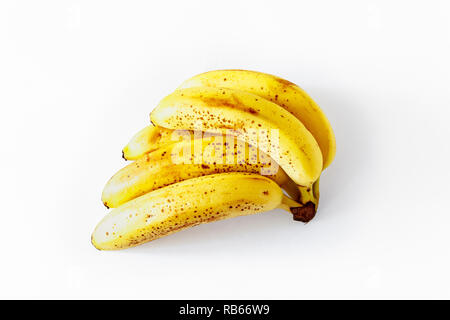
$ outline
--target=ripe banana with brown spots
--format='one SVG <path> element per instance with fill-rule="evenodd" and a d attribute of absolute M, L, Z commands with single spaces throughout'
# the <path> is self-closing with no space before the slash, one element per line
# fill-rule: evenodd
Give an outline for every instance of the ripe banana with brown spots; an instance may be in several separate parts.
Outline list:
<path fill-rule="evenodd" d="M 245 172 L 263 174 L 273 180 L 284 189 L 294 199 L 299 199 L 300 193 L 295 184 L 279 166 L 275 161 L 262 152 L 241 141 L 237 141 L 234 136 L 230 136 L 225 139 L 221 136 L 212 136 L 199 139 L 191 139 L 191 133 L 186 131 L 187 135 L 180 141 L 167 144 L 153 152 L 148 153 L 119 171 L 107 182 L 102 194 L 102 200 L 105 206 L 112 208 L 118 207 L 124 203 L 156 189 L 185 180 L 201 176 L 226 172 Z"/>
<path fill-rule="evenodd" d="M 226 88 L 204 87 L 193 87 L 178 90 L 164 98 L 151 113 L 151 122 L 159 126 L 170 129 L 195 130 L 218 132 L 216 130 L 229 129 L 230 134 L 235 135 L 238 139 L 260 148 L 255 131 L 260 130 L 278 134 L 278 141 L 269 141 L 271 146 L 270 150 L 263 150 L 276 161 L 296 184 L 310 189 L 313 183 L 318 179 L 322 170 L 322 156 L 319 146 L 313 136 L 297 118 L 280 106 L 257 95 L 243 91 Z"/>
<path fill-rule="evenodd" d="M 137 133 L 123 150 L 128 150 L 132 149 L 134 153 L 134 158 L 128 157 L 129 153 L 124 153 L 125 160 L 134 160 L 145 157 L 150 151 L 156 150 L 162 146 L 166 147 L 171 144 L 178 141 L 177 131 L 157 126 L 150 125 Z M 318 182 L 314 183 L 313 188 L 300 186 L 296 189 L 292 180 L 288 178 L 288 183 L 285 183 L 286 179 L 284 178 L 285 172 L 280 168 L 281 172 L 274 176 L 276 182 L 295 200 L 305 205 L 310 202 L 314 204 L 314 209 L 317 210 L 319 199 Z M 125 179 L 118 177 L 120 176 L 124 177 L 130 175 L 124 173 L 129 172 L 131 177 L 135 173 L 131 164 L 118 172 L 111 180 L 115 180 L 114 184 L 119 184 L 125 189 L 124 183 Z M 113 189 L 109 188 L 108 195 L 102 197 L 105 205 L 109 207 L 113 207 L 118 206 L 114 204 L 117 200 L 111 201 L 107 201 L 107 197 L 111 198 L 115 197 L 113 193 L 118 194 L 120 188 L 117 187 Z M 158 155 L 165 151 L 153 154 L 149 158 L 148 162 L 159 161 Z M 187 168 L 173 167 L 176 172 Z M 207 155 L 203 154 L 204 161 L 212 163 L 212 161 L 205 158 Z M 135 166 L 143 167 L 140 164 L 136 163 Z M 155 188 L 163 185 L 155 184 Z M 227 131 L 223 131 L 224 138 Z M 192 171 L 191 166 L 187 171 Z M 155 135 L 159 139 L 154 139 Z M 229 171 L 239 171 L 230 169 Z M 275 160 L 271 159 L 270 163 Z M 154 140 L 156 144 L 153 145 Z M 265 153 L 261 151 L 262 155 Z"/>
<path fill-rule="evenodd" d="M 219 87 L 235 89 L 249 92 L 271 101 L 281 106 L 299 119 L 315 138 L 319 145 L 323 156 L 323 167 L 326 168 L 333 161 L 336 150 L 336 146 L 335 137 L 331 126 L 326 116 L 320 108 L 309 96 L 306 92 L 292 82 L 286 80 L 276 76 L 259 72 L 244 70 L 216 70 L 197 75 L 189 79 L 182 83 L 179 89 L 204 86 L 209 87 Z"/>
<path fill-rule="evenodd" d="M 100 250 L 115 250 L 129 248 L 196 225 L 244 215 L 254 214 L 278 208 L 293 212 L 295 218 L 300 220 L 305 218 L 298 214 L 298 208 L 295 202 L 283 195 L 282 190 L 274 181 L 258 174 L 240 173 L 223 173 L 194 178 L 170 185 L 146 194 L 128 202 L 113 210 L 100 221 L 93 233 L 91 239 L 93 245 Z"/>

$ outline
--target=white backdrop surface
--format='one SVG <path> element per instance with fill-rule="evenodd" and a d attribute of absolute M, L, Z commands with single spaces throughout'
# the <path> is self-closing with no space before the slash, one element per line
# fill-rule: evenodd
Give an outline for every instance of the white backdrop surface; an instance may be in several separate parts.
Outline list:
<path fill-rule="evenodd" d="M 450 213 L 446 202 L 449 198 L 450 126 L 450 2 L 444 1 L 83 1 L 2 1 L 0 5 L 0 137 L 1 213 L 0 298 L 133 298 L 137 299 L 258 298 L 272 299 L 317 298 L 450 298 Z M 107 178 L 124 165 L 120 149 L 136 131 L 147 124 L 153 107 L 185 79 L 203 71 L 225 68 L 241 68 L 276 74 L 300 85 L 317 101 L 331 121 L 337 138 L 337 155 L 334 163 L 325 171 L 321 183 L 321 203 L 317 217 L 309 224 L 294 223 L 288 215 L 277 211 L 199 226 L 132 249 L 119 252 L 99 252 L 90 245 L 90 233 L 106 212 L 99 198 Z"/>

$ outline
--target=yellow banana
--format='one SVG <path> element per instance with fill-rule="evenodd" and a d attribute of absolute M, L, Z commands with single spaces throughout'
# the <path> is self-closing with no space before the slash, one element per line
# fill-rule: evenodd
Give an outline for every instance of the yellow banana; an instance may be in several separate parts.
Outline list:
<path fill-rule="evenodd" d="M 154 124 L 171 129 L 180 129 L 210 131 L 214 131 L 218 129 L 230 129 L 229 133 L 246 142 L 259 147 L 258 138 L 253 131 L 261 129 L 278 133 L 278 141 L 271 141 L 271 150 L 265 150 L 285 171 L 294 182 L 301 186 L 311 187 L 314 181 L 319 177 L 322 170 L 322 156 L 319 146 L 312 135 L 296 117 L 278 105 L 254 94 L 234 89 L 207 87 L 194 87 L 178 90 L 164 98 L 151 113 L 151 120 Z"/>
<path fill-rule="evenodd" d="M 218 70 L 204 73 L 195 76 L 185 81 L 178 89 L 203 86 L 214 87 L 221 87 L 241 90 L 256 94 L 281 106 L 299 119 L 315 138 L 319 145 L 323 156 L 323 167 L 327 168 L 334 158 L 336 150 L 336 145 L 334 133 L 328 120 L 323 112 L 320 108 L 309 96 L 305 91 L 293 83 L 273 75 L 259 72 L 243 70 Z"/>
<path fill-rule="evenodd" d="M 129 160 L 135 160 L 140 158 L 149 153 L 149 150 L 155 150 L 163 146 L 165 147 L 177 141 L 176 130 L 167 129 L 159 126 L 150 126 L 152 130 L 141 129 L 142 134 L 140 137 L 137 133 L 134 137 L 139 137 L 140 140 L 147 141 L 147 144 L 140 144 L 137 142 L 130 141 L 129 145 L 134 145 L 134 158 L 123 157 Z M 288 178 L 288 182 L 286 184 L 284 176 L 281 180 L 281 174 L 285 174 L 284 170 L 280 169 L 282 172 L 275 175 L 274 180 L 276 182 L 294 199 L 305 205 L 309 202 L 313 203 L 316 209 L 319 201 L 318 180 L 313 184 L 313 188 L 307 187 L 299 186 L 297 191 L 293 181 Z M 112 183 L 118 185 L 123 185 L 120 188 L 125 188 L 124 179 L 117 176 L 123 175 L 121 177 L 129 176 L 128 171 L 132 177 L 135 174 L 131 168 L 134 166 L 129 165 L 129 167 L 124 168 L 115 175 L 108 184 Z M 111 190 L 102 196 L 105 206 L 112 207 L 118 206 L 122 202 L 107 200 L 117 197 L 113 195 L 119 192 L 119 187 L 114 188 L 108 187 Z M 161 134 L 156 145 L 152 145 L 152 140 L 151 136 L 154 135 L 156 130 L 160 130 Z M 149 157 L 154 160 L 149 160 L 150 162 L 159 161 L 157 154 L 163 153 L 161 152 Z M 222 134 L 223 136 L 227 135 L 225 129 Z M 142 168 L 141 164 L 135 164 L 136 168 L 138 166 Z M 204 160 L 208 161 L 203 153 Z M 177 171 L 183 168 L 178 168 L 174 170 Z M 230 171 L 242 171 L 240 170 L 227 170 Z M 145 137 L 145 133 L 146 132 L 149 137 Z M 158 184 L 158 188 L 163 185 Z M 275 160 L 271 159 L 270 163 Z M 127 195 L 127 202 L 129 199 Z M 126 150 L 127 146 L 123 149 Z M 188 168 L 189 170 L 193 168 Z"/>
<path fill-rule="evenodd" d="M 173 130 L 166 129 L 162 127 L 157 126 L 149 125 L 135 134 L 127 145 L 123 148 L 122 153 L 123 158 L 127 160 L 135 160 L 147 153 L 155 150 L 164 145 L 169 144 L 175 142 L 170 139 Z"/>
<path fill-rule="evenodd" d="M 144 243 L 198 224 L 210 222 L 243 215 L 249 215 L 274 209 L 278 207 L 293 212 L 295 218 L 299 209 L 296 203 L 284 196 L 279 186 L 271 180 L 261 175 L 245 173 L 222 173 L 189 179 L 148 193 L 142 196 L 130 201 L 115 209 L 101 220 L 93 232 L 91 239 L 93 245 L 99 250 L 116 250 L 135 246 Z"/>
<path fill-rule="evenodd" d="M 201 176 L 226 172 L 246 172 L 263 174 L 278 183 L 294 199 L 299 199 L 299 191 L 295 184 L 278 165 L 264 153 L 242 142 L 238 141 L 233 137 L 214 136 L 191 140 L 191 133 L 186 130 L 187 135 L 184 140 L 164 146 L 153 152 L 147 154 L 117 172 L 107 183 L 102 194 L 102 201 L 106 207 L 115 208 L 130 200 L 149 192 L 174 183 Z"/>

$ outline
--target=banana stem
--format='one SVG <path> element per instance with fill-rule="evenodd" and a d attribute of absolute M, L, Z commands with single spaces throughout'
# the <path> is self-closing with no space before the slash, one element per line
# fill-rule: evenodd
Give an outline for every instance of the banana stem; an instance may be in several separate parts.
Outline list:
<path fill-rule="evenodd" d="M 297 199 L 295 200 L 301 199 L 301 193 L 298 186 L 295 183 L 295 182 L 290 179 L 288 181 L 280 185 L 292 199 Z"/>
<path fill-rule="evenodd" d="M 303 204 L 305 204 L 309 202 L 311 202 L 317 207 L 319 202 L 318 181 L 316 181 L 311 187 L 298 186 L 298 191 L 299 189 L 300 196 L 298 201 Z"/>
<path fill-rule="evenodd" d="M 307 202 L 306 204 L 302 204 L 289 198 L 283 194 L 282 203 L 278 207 L 282 209 L 292 213 L 294 221 L 299 221 L 307 223 L 314 218 L 316 211 L 316 205 L 312 202 Z"/>
<path fill-rule="evenodd" d="M 318 205 L 318 203 L 320 196 L 319 183 L 320 185 L 320 176 L 313 184 L 313 194 L 315 198 L 316 200 L 317 198 L 317 202 L 316 205 Z"/>

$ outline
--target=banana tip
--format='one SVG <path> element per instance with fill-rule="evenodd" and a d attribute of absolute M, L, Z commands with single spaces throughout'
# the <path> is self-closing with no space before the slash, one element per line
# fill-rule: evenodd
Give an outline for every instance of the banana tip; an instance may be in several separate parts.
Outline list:
<path fill-rule="evenodd" d="M 94 235 L 92 233 L 91 238 L 91 243 L 95 249 L 96 249 L 100 251 L 102 250 L 97 246 L 97 245 L 94 239 Z"/>

